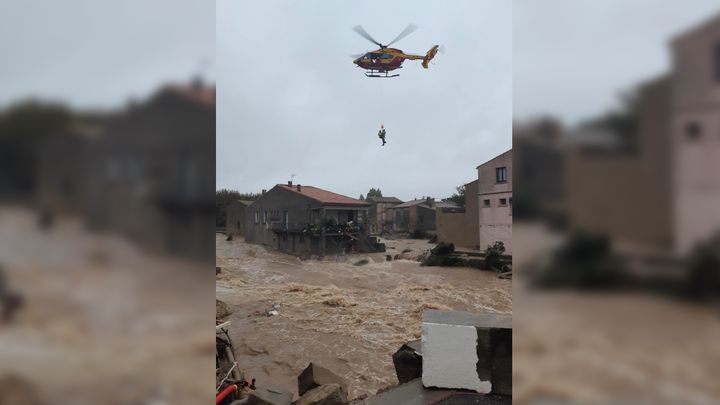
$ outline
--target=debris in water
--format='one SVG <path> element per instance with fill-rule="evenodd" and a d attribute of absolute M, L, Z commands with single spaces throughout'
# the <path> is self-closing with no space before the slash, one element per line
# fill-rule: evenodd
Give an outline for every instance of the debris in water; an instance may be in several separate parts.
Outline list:
<path fill-rule="evenodd" d="M 216 319 L 220 320 L 224 319 L 232 313 L 232 311 L 228 305 L 224 302 L 220 300 L 216 299 Z"/>
<path fill-rule="evenodd" d="M 348 307 L 353 306 L 355 305 L 350 303 L 343 297 L 339 297 L 335 296 L 323 301 L 323 305 L 324 304 L 331 307 Z"/>

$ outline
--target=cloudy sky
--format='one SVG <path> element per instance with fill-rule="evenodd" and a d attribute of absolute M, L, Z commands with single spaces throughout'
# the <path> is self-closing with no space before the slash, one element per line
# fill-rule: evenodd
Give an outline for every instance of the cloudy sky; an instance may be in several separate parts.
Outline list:
<path fill-rule="evenodd" d="M 0 1 L 0 108 L 22 98 L 35 97 L 65 101 L 78 108 L 115 108 L 124 104 L 132 97 L 143 98 L 167 81 L 189 81 L 193 75 L 201 73 L 213 81 L 214 73 L 215 31 L 215 10 L 212 3 L 205 0 L 129 0 L 117 1 L 75 0 L 52 1 L 42 0 Z"/>
<path fill-rule="evenodd" d="M 720 3 L 716 0 L 668 1 L 646 0 L 542 0 L 516 0 L 514 4 L 513 29 L 513 117 L 520 120 L 545 115 L 553 115 L 570 124 L 601 113 L 616 104 L 618 94 L 669 70 L 671 60 L 668 45 L 669 39 L 720 12 Z"/>
<path fill-rule="evenodd" d="M 316 186 L 355 197 L 377 186 L 384 194 L 406 199 L 423 196 L 448 197 L 457 185 L 474 180 L 477 165 L 511 148 L 512 68 L 512 3 L 506 0 L 361 2 L 309 1 L 304 2 L 219 0 L 217 4 L 217 68 L 218 90 L 217 149 L 217 186 L 252 192 L 288 181 L 294 173 L 296 183 Z M 387 43 L 411 22 L 420 29 L 393 46 L 410 53 L 423 54 L 435 44 L 445 45 L 447 53 L 438 55 L 427 71 L 417 61 L 406 61 L 395 79 L 371 79 L 352 63 L 351 55 L 378 48 L 351 30 L 359 23 L 380 42 Z M 381 148 L 377 133 L 382 123 L 387 129 L 387 145 Z"/>
<path fill-rule="evenodd" d="M 473 179 L 475 166 L 510 147 L 510 112 L 519 120 L 551 114 L 571 124 L 612 107 L 619 92 L 666 71 L 670 64 L 667 39 L 720 11 L 717 1 L 594 0 L 514 0 L 512 8 L 507 0 L 374 2 L 218 0 L 216 6 L 205 0 L 126 0 L 121 2 L 24 0 L 0 2 L 0 107 L 29 96 L 61 100 L 81 108 L 114 108 L 124 105 L 130 97 L 144 98 L 165 82 L 186 81 L 199 72 L 211 81 L 219 80 L 217 148 L 217 186 L 253 192 L 290 178 L 355 196 L 374 186 L 404 199 L 428 194 L 438 197 L 448 196 L 456 185 Z M 443 44 L 447 49 L 426 72 L 417 62 L 407 61 L 398 79 L 366 79 L 348 56 L 374 48 L 350 29 L 360 23 L 381 42 L 393 38 L 410 22 L 420 29 L 396 45 L 402 50 L 423 54 L 431 45 Z M 381 149 L 376 134 L 380 123 L 387 125 L 389 144 Z"/>

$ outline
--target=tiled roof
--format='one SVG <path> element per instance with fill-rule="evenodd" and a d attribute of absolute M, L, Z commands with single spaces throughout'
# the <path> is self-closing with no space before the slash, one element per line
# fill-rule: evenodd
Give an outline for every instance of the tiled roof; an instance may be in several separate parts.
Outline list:
<path fill-rule="evenodd" d="M 459 206 L 457 203 L 450 201 L 439 201 L 437 202 L 436 203 L 436 207 L 441 208 L 460 208 L 460 204 Z"/>
<path fill-rule="evenodd" d="M 367 197 L 366 200 L 369 201 L 384 203 L 402 203 L 402 201 L 395 197 Z"/>
<path fill-rule="evenodd" d="M 405 208 L 421 204 L 426 205 L 427 200 L 425 199 L 418 199 L 416 200 L 412 200 L 398 205 L 391 208 Z"/>
<path fill-rule="evenodd" d="M 330 205 L 346 205 L 365 206 L 369 206 L 370 204 L 366 202 L 315 187 L 311 186 L 300 185 L 300 191 L 298 191 L 298 185 L 294 185 L 290 186 L 285 184 L 278 184 L 277 187 L 281 187 L 285 189 L 302 195 L 315 200 L 323 204 Z"/>

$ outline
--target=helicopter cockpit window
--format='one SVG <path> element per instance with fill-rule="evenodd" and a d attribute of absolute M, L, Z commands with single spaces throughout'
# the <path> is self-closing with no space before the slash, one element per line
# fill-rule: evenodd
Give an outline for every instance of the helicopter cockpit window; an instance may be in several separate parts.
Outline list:
<path fill-rule="evenodd" d="M 393 56 L 389 54 L 383 54 L 379 57 L 382 59 L 391 59 Z"/>
<path fill-rule="evenodd" d="M 382 54 L 370 53 L 368 55 L 367 53 L 365 57 L 371 59 L 377 59 L 381 58 Z"/>

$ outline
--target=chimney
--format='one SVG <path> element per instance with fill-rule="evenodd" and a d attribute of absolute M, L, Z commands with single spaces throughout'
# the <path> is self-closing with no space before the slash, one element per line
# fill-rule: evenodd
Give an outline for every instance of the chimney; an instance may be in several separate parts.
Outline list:
<path fill-rule="evenodd" d="M 292 181 L 288 181 L 287 184 L 289 187 L 292 187 L 293 184 Z"/>
<path fill-rule="evenodd" d="M 427 197 L 426 200 L 426 205 L 432 208 L 433 206 L 433 200 L 429 197 Z"/>
<path fill-rule="evenodd" d="M 301 192 L 301 185 L 299 184 L 297 184 L 297 191 L 300 192 Z"/>
<path fill-rule="evenodd" d="M 266 189 L 262 189 L 262 195 L 266 194 L 267 190 Z"/>

